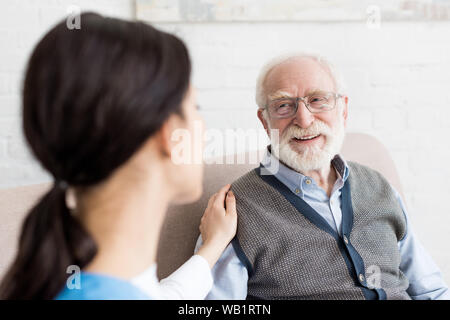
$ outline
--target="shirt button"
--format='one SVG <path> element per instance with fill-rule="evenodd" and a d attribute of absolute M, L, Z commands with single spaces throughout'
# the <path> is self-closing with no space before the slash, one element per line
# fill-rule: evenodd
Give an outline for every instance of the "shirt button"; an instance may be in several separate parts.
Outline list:
<path fill-rule="evenodd" d="M 311 180 L 308 179 L 304 182 L 306 182 L 306 184 L 311 184 Z"/>
<path fill-rule="evenodd" d="M 298 189 L 299 188 L 295 189 L 295 193 L 297 194 L 301 191 Z"/>
<path fill-rule="evenodd" d="M 346 237 L 344 234 L 343 239 L 346 245 L 348 245 L 349 242 L 347 237 Z"/>
<path fill-rule="evenodd" d="M 359 274 L 359 279 L 361 283 L 363 283 L 365 279 L 364 275 L 363 274 Z"/>

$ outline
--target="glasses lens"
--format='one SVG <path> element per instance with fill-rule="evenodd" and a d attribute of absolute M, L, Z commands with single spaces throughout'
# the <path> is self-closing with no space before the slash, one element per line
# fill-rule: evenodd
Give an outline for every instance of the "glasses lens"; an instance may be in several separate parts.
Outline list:
<path fill-rule="evenodd" d="M 289 117 L 293 115 L 295 112 L 295 102 L 291 100 L 277 100 L 272 102 L 269 106 L 269 110 L 270 110 L 272 116 L 279 118 Z"/>
<path fill-rule="evenodd" d="M 310 106 L 311 109 L 317 112 L 329 110 L 333 108 L 335 104 L 335 98 L 334 94 L 330 93 L 323 92 L 319 92 L 312 95 L 308 97 L 308 102 Z"/>

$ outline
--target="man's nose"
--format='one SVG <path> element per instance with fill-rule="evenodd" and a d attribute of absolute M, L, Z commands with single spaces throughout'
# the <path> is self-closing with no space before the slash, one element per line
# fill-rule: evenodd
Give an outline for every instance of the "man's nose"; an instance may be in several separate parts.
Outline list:
<path fill-rule="evenodd" d="M 299 100 L 298 103 L 298 107 L 297 111 L 295 115 L 294 123 L 300 127 L 303 128 L 307 128 L 312 124 L 314 120 L 314 116 L 306 107 L 303 101 Z"/>

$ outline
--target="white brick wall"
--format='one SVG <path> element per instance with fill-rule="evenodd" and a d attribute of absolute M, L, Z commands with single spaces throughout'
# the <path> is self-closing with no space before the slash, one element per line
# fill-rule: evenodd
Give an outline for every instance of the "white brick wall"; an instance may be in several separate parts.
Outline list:
<path fill-rule="evenodd" d="M 66 15 L 70 5 L 79 6 L 83 11 L 93 10 L 104 14 L 127 18 L 134 18 L 134 2 L 130 0 L 98 0 L 94 1 L 84 0 L 8 0 L 1 2 L 0 7 L 0 188 L 40 182 L 48 180 L 48 176 L 31 157 L 22 138 L 20 118 L 20 98 L 21 82 L 25 65 L 33 47 L 48 29 Z"/>
<path fill-rule="evenodd" d="M 254 101 L 254 86 L 259 67 L 269 58 L 282 51 L 311 50 L 325 54 L 337 64 L 346 79 L 350 100 L 349 131 L 365 132 L 378 138 L 387 146 L 398 168 L 411 218 L 420 239 L 445 273 L 446 280 L 450 280 L 450 250 L 446 250 L 446 243 L 450 241 L 450 222 L 449 207 L 446 201 L 450 191 L 447 181 L 450 181 L 450 151 L 447 140 L 450 135 L 450 63 L 450 22 L 381 22 L 381 29 L 367 29 L 365 22 L 340 22 L 336 23 L 252 22 L 157 23 L 160 28 L 176 33 L 184 39 L 189 47 L 194 64 L 193 82 L 198 87 L 198 97 L 208 128 L 261 128 L 256 116 L 256 107 Z M 82 9 L 90 9 L 127 18 L 134 16 L 134 3 L 130 0 L 91 1 L 20 0 L 1 3 L 0 11 L 0 188 L 43 181 L 49 178 L 30 157 L 21 138 L 20 125 L 20 82 L 26 59 L 37 40 L 50 26 L 66 13 L 67 6 L 71 4 L 79 5 Z"/>
<path fill-rule="evenodd" d="M 198 89 L 199 103 L 208 126 L 215 128 L 238 127 L 259 127 L 254 100 L 254 86 L 259 67 L 272 56 L 283 51 L 310 50 L 322 53 L 334 61 L 343 74 L 346 81 L 350 104 L 348 131 L 365 132 L 376 137 L 386 145 L 396 163 L 402 183 L 410 216 L 419 238 L 444 272 L 446 279 L 450 283 L 450 251 L 445 247 L 450 240 L 450 209 L 445 200 L 450 192 L 450 165 L 450 151 L 447 140 L 450 136 L 450 42 L 446 41 L 450 34 L 450 23 L 382 22 L 380 29 L 367 29 L 364 22 L 338 23 L 214 23 L 158 23 L 159 27 L 180 35 L 188 44 L 194 63 L 194 82 Z"/>

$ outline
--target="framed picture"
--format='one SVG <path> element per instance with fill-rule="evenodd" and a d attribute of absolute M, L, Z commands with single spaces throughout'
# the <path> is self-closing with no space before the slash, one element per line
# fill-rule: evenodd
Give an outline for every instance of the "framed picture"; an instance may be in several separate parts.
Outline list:
<path fill-rule="evenodd" d="M 385 21 L 423 21 L 450 20 L 450 0 L 319 0 L 279 0 L 273 1 L 265 0 L 141 0 L 136 0 L 136 15 L 138 19 L 156 22 L 259 22 L 266 21 L 279 22 L 326 22 L 349 21 L 363 21 L 369 19 L 381 19 Z"/>

